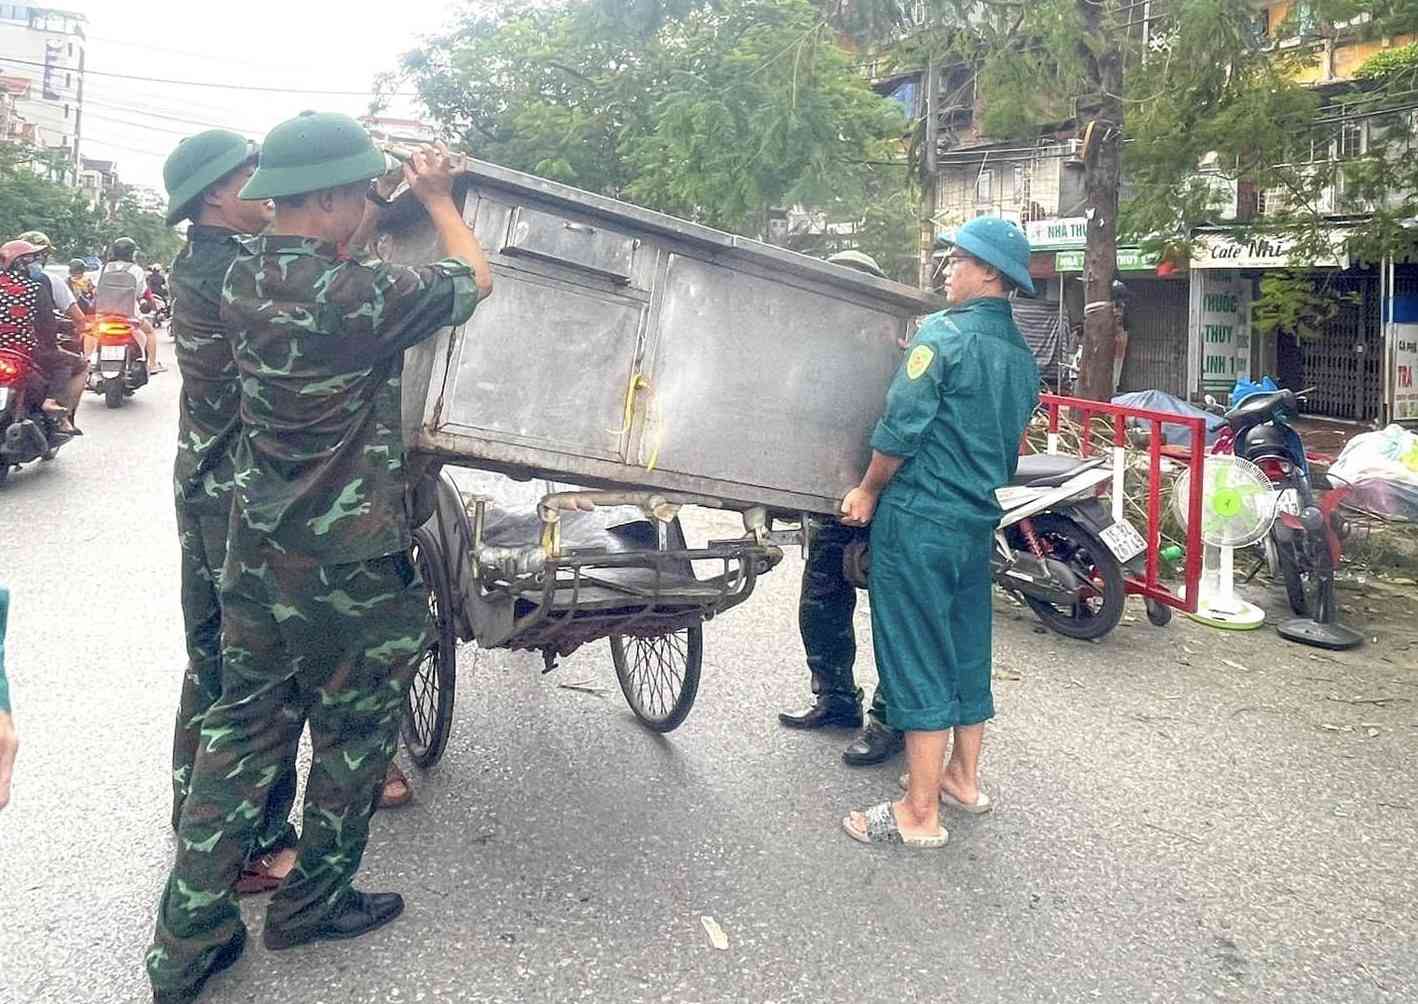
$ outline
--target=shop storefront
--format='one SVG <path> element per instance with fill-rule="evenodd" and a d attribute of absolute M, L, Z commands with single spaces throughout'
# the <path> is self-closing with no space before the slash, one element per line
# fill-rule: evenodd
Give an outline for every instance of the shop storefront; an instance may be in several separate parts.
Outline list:
<path fill-rule="evenodd" d="M 1379 418 L 1385 403 L 1386 342 L 1383 321 L 1387 296 L 1382 269 L 1350 260 L 1344 249 L 1344 231 L 1335 229 L 1329 242 L 1334 251 L 1296 261 L 1293 241 L 1268 236 L 1242 242 L 1220 231 L 1199 235 L 1191 264 L 1189 386 L 1223 399 L 1239 379 L 1271 376 L 1282 386 L 1307 390 L 1306 411 L 1319 416 L 1366 422 Z M 1293 331 L 1260 332 L 1255 322 L 1255 304 L 1263 276 L 1275 271 L 1298 272 L 1309 278 L 1317 295 L 1331 301 L 1336 311 L 1317 334 L 1301 338 Z"/>
<path fill-rule="evenodd" d="M 1117 251 L 1118 272 L 1125 289 L 1124 326 L 1128 336 L 1118 387 L 1119 393 L 1157 388 L 1180 397 L 1186 396 L 1188 372 L 1188 286 L 1186 270 L 1174 270 L 1168 275 L 1159 277 L 1160 254 L 1146 253 L 1135 247 L 1121 247 Z M 1084 253 L 1081 248 L 1057 252 L 1054 267 L 1063 280 L 1064 311 L 1075 327 L 1081 322 L 1084 307 L 1083 270 Z"/>

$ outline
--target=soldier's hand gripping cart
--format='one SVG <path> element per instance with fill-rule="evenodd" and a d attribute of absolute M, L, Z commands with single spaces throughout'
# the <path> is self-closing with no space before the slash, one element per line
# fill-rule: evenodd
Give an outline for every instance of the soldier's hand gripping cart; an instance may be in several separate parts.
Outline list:
<path fill-rule="evenodd" d="M 262 940 L 269 949 L 284 949 L 318 939 L 355 937 L 395 918 L 404 906 L 398 894 L 364 894 L 351 888 L 366 843 L 370 813 L 395 747 L 408 681 L 429 629 L 425 587 L 411 564 L 400 406 L 403 350 L 469 318 L 493 285 L 487 260 L 452 199 L 452 176 L 446 150 L 424 147 L 404 167 L 406 181 L 427 210 L 448 258 L 427 266 L 360 265 L 342 254 L 369 207 L 369 182 L 393 167 L 356 122 L 342 115 L 308 113 L 277 126 L 264 141 L 258 168 L 240 197 L 275 200 L 276 216 L 269 235 L 249 239 L 226 275 L 221 312 L 240 373 L 242 434 L 235 457 L 236 490 L 222 583 L 224 641 L 222 697 L 207 716 L 180 825 L 176 863 L 160 902 L 155 941 L 146 959 L 156 1001 L 194 1001 L 208 978 L 240 956 L 246 935 L 232 890 L 257 824 L 256 806 L 309 721 L 313 750 L 297 864 L 270 901 Z"/>

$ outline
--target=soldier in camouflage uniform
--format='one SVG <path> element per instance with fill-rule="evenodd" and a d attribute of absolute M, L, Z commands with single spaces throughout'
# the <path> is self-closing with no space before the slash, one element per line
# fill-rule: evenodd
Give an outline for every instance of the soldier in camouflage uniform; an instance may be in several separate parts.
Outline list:
<path fill-rule="evenodd" d="M 816 701 L 803 711 L 779 713 L 780 723 L 790 728 L 812 729 L 830 726 L 862 727 L 862 690 L 856 686 L 853 673 L 856 651 L 854 617 L 857 590 L 843 573 L 843 556 L 849 546 L 869 540 L 870 530 L 845 526 L 835 518 L 814 519 L 806 529 L 811 535 L 801 585 L 799 608 L 799 626 Z M 841 755 L 848 765 L 870 765 L 889 759 L 903 748 L 902 734 L 886 724 L 885 694 L 880 686 L 875 690 L 864 729 Z M 832 255 L 828 261 L 881 277 L 884 273 L 870 256 L 853 250 Z"/>
<path fill-rule="evenodd" d="M 465 320 L 493 284 L 487 260 L 452 199 L 452 175 L 446 152 L 427 147 L 414 155 L 404 173 L 451 257 L 423 268 L 358 265 L 340 251 L 360 226 L 369 181 L 389 168 L 363 128 L 347 116 L 309 113 L 274 128 L 242 198 L 274 198 L 277 212 L 271 235 L 249 239 L 226 276 L 221 314 L 240 370 L 242 431 L 236 453 L 236 489 L 221 591 L 224 642 L 221 697 L 205 717 L 188 799 L 181 815 L 176 863 L 160 902 L 154 943 L 146 958 L 156 1002 L 194 1001 L 210 975 L 239 958 L 246 934 L 230 887 L 257 835 L 261 808 L 308 720 L 313 750 L 297 864 L 270 901 L 262 941 L 272 950 L 321 939 L 356 937 L 397 917 L 404 905 L 397 893 L 367 894 L 351 888 L 367 839 L 370 814 L 395 746 L 409 678 L 430 639 L 426 590 L 411 562 L 399 401 L 403 350 Z"/>
<path fill-rule="evenodd" d="M 176 296 L 172 327 L 183 382 L 179 410 L 179 437 L 174 473 L 176 511 L 181 547 L 181 598 L 189 663 L 183 680 L 174 739 L 172 826 L 178 828 L 204 721 L 222 686 L 220 577 L 225 555 L 234 484 L 233 455 L 239 434 L 240 387 L 234 358 L 220 318 L 221 290 L 225 274 L 240 250 L 239 235 L 261 232 L 270 222 L 273 210 L 268 200 L 240 200 L 238 194 L 255 169 L 259 147 L 236 133 L 213 129 L 184 140 L 169 157 L 163 169 L 169 200 L 168 226 L 190 219 L 186 243 L 173 264 L 172 283 Z M 288 819 L 297 789 L 294 756 L 283 766 L 261 807 L 258 834 L 236 889 L 242 893 L 270 890 L 293 865 L 296 834 Z"/>

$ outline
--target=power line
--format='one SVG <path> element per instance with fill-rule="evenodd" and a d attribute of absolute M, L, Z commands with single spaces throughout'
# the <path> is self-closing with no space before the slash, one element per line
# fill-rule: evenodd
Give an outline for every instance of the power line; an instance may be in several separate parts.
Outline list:
<path fill-rule="evenodd" d="M 189 81 L 157 78 L 89 69 L 84 69 L 81 75 L 93 75 L 116 79 L 174 86 L 203 87 L 238 91 L 326 96 L 369 97 L 382 93 L 371 89 L 362 91 L 313 89 L 291 86 L 280 87 L 223 83 L 207 81 Z M 48 67 L 44 63 L 7 57 L 4 62 L 44 69 Z M 390 92 L 385 96 L 402 97 L 419 97 L 416 92 Z M 80 72 L 73 68 L 68 68 L 70 72 Z"/>

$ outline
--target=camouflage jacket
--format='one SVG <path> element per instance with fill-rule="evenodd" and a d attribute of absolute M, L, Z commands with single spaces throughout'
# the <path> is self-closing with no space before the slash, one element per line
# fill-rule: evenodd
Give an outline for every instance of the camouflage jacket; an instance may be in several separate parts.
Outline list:
<path fill-rule="evenodd" d="M 225 277 L 221 317 L 231 337 L 241 381 L 241 433 L 236 454 L 236 496 L 230 549 L 239 554 L 245 540 L 271 541 L 279 549 L 314 555 L 324 564 L 348 563 L 406 550 L 410 545 L 400 417 L 403 350 L 471 317 L 478 297 L 469 266 L 453 259 L 418 268 L 381 264 L 366 267 L 340 255 L 335 245 L 294 235 L 249 238 Z"/>
<path fill-rule="evenodd" d="M 179 439 L 174 471 L 174 489 L 178 503 L 199 516 L 228 514 L 233 490 L 233 454 L 240 427 L 239 418 L 240 388 L 237 369 L 220 315 L 222 286 L 226 272 L 241 250 L 236 231 L 214 226 L 192 225 L 188 232 L 188 241 L 172 265 L 171 280 L 175 296 L 172 323 L 176 358 L 182 377 L 179 418 Z"/>

